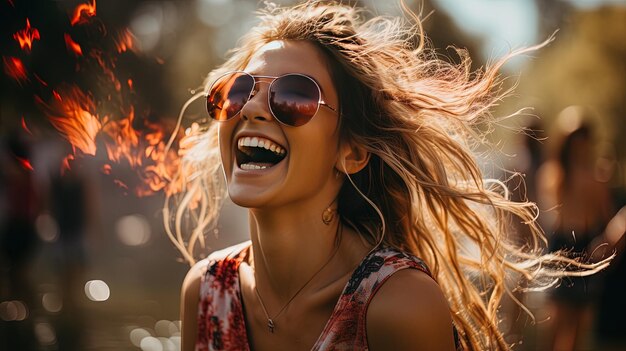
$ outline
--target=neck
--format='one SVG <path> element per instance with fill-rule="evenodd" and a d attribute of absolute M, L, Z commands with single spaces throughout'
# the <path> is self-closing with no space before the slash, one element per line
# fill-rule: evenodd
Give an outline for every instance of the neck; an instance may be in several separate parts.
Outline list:
<path fill-rule="evenodd" d="M 278 302 L 287 300 L 327 263 L 336 247 L 336 236 L 339 230 L 340 222 L 339 218 L 336 214 L 330 224 L 325 224 L 322 220 L 323 208 L 318 213 L 303 209 L 296 205 L 291 205 L 280 210 L 250 210 L 250 226 L 253 254 L 251 263 L 255 268 L 255 273 L 258 289 L 267 293 L 263 296 L 275 296 Z"/>

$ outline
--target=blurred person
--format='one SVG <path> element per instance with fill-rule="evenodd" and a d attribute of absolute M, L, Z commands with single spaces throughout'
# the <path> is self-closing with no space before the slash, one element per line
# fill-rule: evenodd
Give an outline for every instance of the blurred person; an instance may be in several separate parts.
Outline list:
<path fill-rule="evenodd" d="M 88 224 L 93 214 L 92 207 L 93 199 L 89 190 L 89 183 L 82 165 L 74 164 L 71 170 L 61 172 L 53 168 L 48 191 L 50 212 L 58 226 L 58 238 L 54 244 L 54 253 L 53 258 L 59 283 L 59 292 L 61 296 L 63 308 L 54 321 L 57 329 L 58 347 L 63 350 L 83 350 L 85 345 L 84 336 L 84 327 L 85 317 L 79 302 L 84 298 L 85 265 L 87 260 L 85 245 L 85 239 L 88 228 Z"/>
<path fill-rule="evenodd" d="M 611 219 L 601 235 L 592 242 L 589 249 L 592 260 L 599 260 L 613 252 L 617 254 L 616 258 L 612 261 L 610 267 L 599 275 L 602 280 L 595 317 L 595 341 L 599 350 L 610 351 L 626 350 L 626 321 L 624 317 L 626 313 L 626 261 L 623 256 L 626 246 L 626 200 L 624 185 L 619 176 L 621 174 L 614 150 L 611 144 L 607 152 L 599 161 L 600 168 L 597 179 L 610 185 L 610 191 L 614 208 L 620 209 Z"/>
<path fill-rule="evenodd" d="M 606 271 L 602 273 L 603 285 L 599 297 L 595 322 L 596 342 L 600 350 L 611 351 L 626 350 L 626 320 L 623 316 L 626 316 L 626 261 L 624 254 L 626 243 L 626 204 L 623 206 L 608 224 L 602 236 L 596 239 L 592 246 L 597 249 L 593 252 L 599 259 L 613 250 L 617 251 L 617 256 Z"/>
<path fill-rule="evenodd" d="M 311 1 L 289 8 L 270 4 L 260 13 L 260 23 L 244 36 L 227 61 L 208 76 L 206 94 L 209 115 L 216 122 L 203 129 L 193 128 L 181 144 L 184 153 L 180 177 L 187 191 L 168 199 L 164 211 L 167 232 L 191 266 L 181 290 L 182 350 L 329 350 L 334 349 L 509 350 L 498 325 L 498 303 L 508 287 L 504 283 L 507 270 L 519 273 L 540 289 L 553 283 L 566 263 L 580 268 L 578 274 L 589 274 L 607 265 L 606 260 L 590 266 L 558 255 L 541 255 L 542 234 L 533 220 L 534 204 L 510 200 L 504 183 L 484 180 L 470 148 L 476 135 L 472 125 L 490 122 L 489 108 L 502 97 L 497 71 L 515 52 L 476 75 L 471 74 L 469 57 L 461 50 L 462 65 L 442 61 L 426 43 L 417 17 L 411 27 L 399 19 L 376 17 L 364 22 L 362 10 L 332 2 Z M 206 230 L 214 225 L 225 192 L 235 204 L 249 209 L 250 241 L 214 253 L 197 263 L 194 256 Z M 507 241 L 507 220 L 515 215 L 530 226 L 530 241 L 524 245 Z M 185 225 L 195 225 L 189 236 L 184 234 Z"/>
<path fill-rule="evenodd" d="M 556 162 L 555 187 L 557 210 L 555 228 L 550 238 L 550 251 L 565 250 L 571 252 L 585 260 L 589 260 L 589 255 L 593 250 L 591 243 L 602 234 L 612 214 L 612 205 L 610 193 L 606 184 L 595 179 L 595 164 L 593 131 L 589 124 L 583 124 L 565 136 L 561 144 Z M 594 278 L 577 277 L 564 279 L 562 283 L 551 292 L 552 314 L 551 349 L 560 351 L 578 350 L 588 346 L 593 310 L 600 287 L 600 281 Z"/>
<path fill-rule="evenodd" d="M 12 131 L 6 140 L 6 148 L 2 145 L 1 156 L 0 185 L 3 189 L 0 192 L 5 198 L 3 199 L 5 211 L 0 222 L 0 280 L 0 302 L 6 301 L 18 301 L 24 304 L 26 315 L 23 320 L 12 320 L 0 322 L 0 349 L 15 350 L 35 350 L 32 311 L 36 308 L 35 304 L 36 300 L 35 292 L 29 277 L 31 262 L 38 244 L 37 236 L 34 223 L 38 212 L 38 198 L 32 175 L 30 143 L 17 131 Z"/>

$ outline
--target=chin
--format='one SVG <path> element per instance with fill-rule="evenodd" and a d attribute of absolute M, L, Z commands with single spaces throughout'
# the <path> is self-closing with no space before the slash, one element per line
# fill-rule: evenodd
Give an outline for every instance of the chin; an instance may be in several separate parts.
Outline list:
<path fill-rule="evenodd" d="M 228 191 L 229 197 L 233 203 L 241 207 L 248 208 L 262 208 L 270 206 L 273 201 L 272 201 L 275 197 L 270 189 L 265 189 L 260 192 L 258 188 L 235 184 L 228 184 Z"/>

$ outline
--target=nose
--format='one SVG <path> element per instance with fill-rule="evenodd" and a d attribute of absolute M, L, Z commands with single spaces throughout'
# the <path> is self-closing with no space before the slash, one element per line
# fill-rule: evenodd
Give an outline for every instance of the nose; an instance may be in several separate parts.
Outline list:
<path fill-rule="evenodd" d="M 268 92 L 269 84 L 258 84 L 264 82 L 255 82 L 255 85 L 249 99 L 240 112 L 242 120 L 271 121 L 273 117 L 269 107 Z"/>

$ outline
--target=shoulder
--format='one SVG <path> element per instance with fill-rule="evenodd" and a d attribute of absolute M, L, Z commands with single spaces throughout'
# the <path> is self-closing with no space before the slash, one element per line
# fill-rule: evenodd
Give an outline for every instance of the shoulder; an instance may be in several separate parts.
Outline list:
<path fill-rule="evenodd" d="M 240 254 L 250 245 L 248 241 L 222 250 L 214 252 L 206 258 L 197 262 L 190 268 L 185 277 L 182 284 L 181 293 L 180 317 L 182 322 L 182 350 L 193 350 L 198 331 L 197 321 L 203 277 L 207 274 L 207 271 L 220 265 L 220 263 L 234 261 L 234 258 L 241 256 Z"/>
<path fill-rule="evenodd" d="M 206 271 L 209 260 L 205 259 L 195 263 L 187 273 L 183 281 L 181 290 L 180 313 L 180 318 L 182 322 L 181 334 L 182 338 L 182 351 L 193 350 L 198 331 L 196 320 L 200 298 L 200 290 L 202 277 Z"/>
<path fill-rule="evenodd" d="M 437 283 L 424 271 L 417 269 L 403 269 L 396 272 L 385 281 L 372 298 L 368 308 L 366 320 L 368 341 L 371 350 L 401 349 L 406 350 L 416 349 L 423 350 L 454 350 L 454 340 L 452 319 L 448 303 Z"/>
<path fill-rule="evenodd" d="M 182 288 L 184 293 L 198 295 L 202 279 L 208 270 L 223 262 L 228 261 L 238 256 L 243 250 L 249 246 L 249 242 L 244 242 L 239 244 L 215 251 L 208 256 L 208 257 L 197 262 L 189 269 L 183 281 Z"/>

